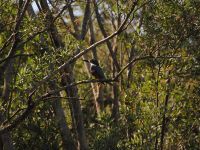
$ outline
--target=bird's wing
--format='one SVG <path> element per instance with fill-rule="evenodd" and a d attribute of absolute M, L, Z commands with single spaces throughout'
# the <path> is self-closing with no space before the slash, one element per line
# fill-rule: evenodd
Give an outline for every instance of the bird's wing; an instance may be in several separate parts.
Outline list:
<path fill-rule="evenodd" d="M 91 74 L 97 78 L 100 79 L 105 79 L 105 76 L 103 71 L 101 67 L 94 65 L 92 65 L 91 68 Z"/>

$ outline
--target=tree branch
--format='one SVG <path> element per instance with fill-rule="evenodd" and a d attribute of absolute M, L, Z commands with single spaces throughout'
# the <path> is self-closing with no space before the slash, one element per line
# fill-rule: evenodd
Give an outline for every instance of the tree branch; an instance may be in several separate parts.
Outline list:
<path fill-rule="evenodd" d="M 39 87 L 40 85 L 44 83 L 48 80 L 54 75 L 58 73 L 59 73 L 59 71 L 64 69 L 65 68 L 69 65 L 73 63 L 82 56 L 94 48 L 110 39 L 119 34 L 123 31 L 123 27 L 124 27 L 128 20 L 128 19 L 133 11 L 135 9 L 132 9 L 128 14 L 126 18 L 118 29 L 118 30 L 114 32 L 114 33 L 103 39 L 93 44 L 73 57 L 67 61 L 67 62 L 63 64 L 59 67 L 57 67 L 59 68 L 46 76 L 37 84 L 36 85 L 33 89 L 35 89 Z"/>
<path fill-rule="evenodd" d="M 68 4 L 68 9 L 71 21 L 72 21 L 72 24 L 76 35 L 78 35 L 77 31 L 78 32 L 79 31 L 78 27 L 75 22 L 76 19 L 75 18 L 72 7 L 71 8 L 71 3 L 69 6 Z"/>
<path fill-rule="evenodd" d="M 9 57 L 4 58 L 6 59 L 0 60 L 0 64 L 8 60 L 8 59 L 12 59 L 18 57 L 27 57 L 35 55 L 33 54 L 16 54 L 16 55 Z"/>
<path fill-rule="evenodd" d="M 13 32 L 14 34 L 14 41 L 12 46 L 7 57 L 8 57 L 12 56 L 16 48 L 18 41 L 18 33 L 19 35 L 18 31 L 20 27 L 22 20 L 25 14 L 25 10 L 26 11 L 31 0 L 26 0 L 26 1 L 22 9 L 22 11 L 20 15 L 16 17 L 16 24 Z"/>
<path fill-rule="evenodd" d="M 22 115 L 18 116 L 12 123 L 13 124 L 4 125 L 9 121 L 5 121 L 4 124 L 3 122 L 0 128 L 0 135 L 10 131 L 14 128 L 18 126 L 23 120 L 25 120 L 35 107 L 35 103 L 33 103 L 32 98 L 32 97 L 34 94 L 36 90 L 35 90 L 29 95 L 28 100 L 27 106 L 28 105 L 24 112 L 23 111 Z"/>
<path fill-rule="evenodd" d="M 96 1 L 94 1 L 94 7 L 97 20 L 98 24 L 102 34 L 103 34 L 103 37 L 106 38 L 107 36 L 107 34 L 104 28 L 103 21 L 103 20 L 99 12 L 98 7 Z M 117 69 L 118 72 L 120 70 L 120 66 L 117 60 L 116 54 L 114 54 L 112 47 L 112 45 L 110 41 L 108 40 L 107 39 L 106 43 L 111 56 L 115 65 Z"/>
<path fill-rule="evenodd" d="M 160 145 L 160 150 L 163 150 L 164 144 L 164 139 L 166 132 L 167 123 L 167 119 L 166 114 L 167 116 L 168 105 L 170 97 L 170 69 L 167 73 L 167 77 L 168 75 L 166 82 L 166 93 L 164 106 L 164 110 L 162 120 L 161 132 Z"/>
<path fill-rule="evenodd" d="M 152 58 L 150 59 L 155 59 L 155 57 L 151 56 L 147 56 L 139 57 L 143 54 L 141 54 L 136 58 L 132 59 L 132 61 L 130 62 L 125 66 L 123 68 L 114 78 L 101 80 L 94 79 L 88 80 L 84 80 L 73 83 L 59 88 L 55 90 L 52 90 L 44 94 L 38 98 L 34 101 L 33 102 L 32 97 L 36 90 L 35 90 L 29 95 L 28 102 L 28 106 L 22 114 L 23 115 L 18 116 L 13 122 L 7 125 L 6 125 L 8 121 L 5 121 L 0 127 L 0 135 L 10 131 L 14 128 L 24 120 L 28 117 L 28 116 L 39 103 L 42 100 L 48 99 L 52 98 L 50 96 L 61 91 L 67 89 L 65 88 L 70 88 L 70 87 L 79 85 L 84 84 L 96 83 L 101 82 L 99 83 L 103 82 L 108 83 L 112 82 L 116 82 L 118 78 L 125 70 L 126 69 L 131 65 L 133 64 L 131 63 L 138 62 L 136 61 Z M 169 59 L 172 58 L 180 58 L 179 56 L 175 57 L 167 56 L 159 56 L 161 57 L 156 57 L 159 58 Z"/>
<path fill-rule="evenodd" d="M 87 25 L 90 18 L 90 0 L 87 0 L 86 7 L 85 8 L 84 19 L 83 17 L 82 27 L 81 40 L 83 40 L 87 32 Z"/>

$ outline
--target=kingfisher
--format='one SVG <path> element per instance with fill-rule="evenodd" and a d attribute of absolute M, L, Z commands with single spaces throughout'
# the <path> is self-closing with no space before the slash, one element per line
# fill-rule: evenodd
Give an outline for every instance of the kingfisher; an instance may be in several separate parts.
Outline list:
<path fill-rule="evenodd" d="M 97 79 L 102 80 L 106 79 L 104 73 L 97 60 L 96 59 L 93 59 L 89 60 L 82 60 L 90 64 L 90 73 Z"/>

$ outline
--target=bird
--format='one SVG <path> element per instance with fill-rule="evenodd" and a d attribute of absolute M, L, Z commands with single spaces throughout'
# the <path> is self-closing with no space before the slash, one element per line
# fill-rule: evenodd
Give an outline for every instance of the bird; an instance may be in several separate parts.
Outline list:
<path fill-rule="evenodd" d="M 101 80 L 105 80 L 106 78 L 103 71 L 98 62 L 96 59 L 92 59 L 90 60 L 82 60 L 84 61 L 88 63 L 89 63 L 90 67 L 90 70 L 89 70 L 92 76 L 93 76 L 97 79 Z"/>

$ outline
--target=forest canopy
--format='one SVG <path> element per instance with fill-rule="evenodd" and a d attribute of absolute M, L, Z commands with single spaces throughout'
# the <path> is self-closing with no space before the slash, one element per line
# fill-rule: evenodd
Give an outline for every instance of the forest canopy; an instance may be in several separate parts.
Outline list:
<path fill-rule="evenodd" d="M 0 149 L 6 150 L 23 149 L 41 149 L 86 150 L 93 149 L 98 150 L 153 149 L 157 150 L 170 149 L 199 149 L 200 145 L 200 49 L 200 0 L 194 0 L 97 0 L 0 0 Z"/>

